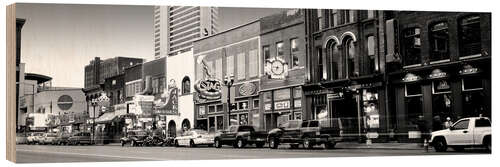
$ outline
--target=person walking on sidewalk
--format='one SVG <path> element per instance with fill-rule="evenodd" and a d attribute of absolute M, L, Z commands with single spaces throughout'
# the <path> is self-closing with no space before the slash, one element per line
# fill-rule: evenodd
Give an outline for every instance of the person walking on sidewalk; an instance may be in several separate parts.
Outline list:
<path fill-rule="evenodd" d="M 452 122 L 450 117 L 447 117 L 445 123 L 444 122 L 444 126 L 446 129 L 450 128 L 453 123 L 454 122 Z"/>
<path fill-rule="evenodd" d="M 426 141 L 424 140 L 429 140 L 430 134 L 430 130 L 428 126 L 427 127 L 427 122 L 421 114 L 418 118 L 417 122 L 417 126 L 419 130 L 421 133 L 421 139 L 419 143 L 423 145 L 423 143 Z"/>

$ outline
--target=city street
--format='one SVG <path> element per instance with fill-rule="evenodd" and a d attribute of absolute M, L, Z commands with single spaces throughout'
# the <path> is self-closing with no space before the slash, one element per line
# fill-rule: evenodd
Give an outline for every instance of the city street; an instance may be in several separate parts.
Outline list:
<path fill-rule="evenodd" d="M 433 150 L 426 152 L 423 150 L 406 150 L 400 149 L 396 150 L 386 149 L 341 149 L 325 150 L 320 148 L 311 150 L 299 149 L 290 149 L 286 146 L 283 146 L 278 149 L 274 150 L 267 148 L 253 148 L 237 149 L 227 146 L 219 149 L 203 147 L 192 148 L 178 147 L 123 147 L 115 145 L 101 146 L 62 146 L 40 145 L 17 145 L 17 163 L 43 163 L 66 162 L 87 162 L 91 161 L 95 162 L 116 161 L 145 161 L 168 160 L 198 160 L 221 159 L 254 159 L 277 158 L 300 158 L 323 157 L 349 157 L 372 156 L 402 156 L 431 155 L 449 155 L 472 154 L 486 154 L 487 152 L 475 149 L 462 152 L 453 152 L 437 153 Z"/>

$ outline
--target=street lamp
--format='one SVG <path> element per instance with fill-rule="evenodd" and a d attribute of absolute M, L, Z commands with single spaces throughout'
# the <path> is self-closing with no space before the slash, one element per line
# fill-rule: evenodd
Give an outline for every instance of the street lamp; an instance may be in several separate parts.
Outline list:
<path fill-rule="evenodd" d="M 228 107 L 228 125 L 227 123 L 228 127 L 229 127 L 231 123 L 231 101 L 230 92 L 232 85 L 233 87 L 234 80 L 234 76 L 232 75 L 226 75 L 224 79 L 224 85 L 227 87 L 228 91 L 227 99 Z"/>
<path fill-rule="evenodd" d="M 92 143 L 95 143 L 95 119 L 96 115 L 95 113 L 95 109 L 98 104 L 98 100 L 97 99 L 93 99 L 91 100 L 91 104 L 93 107 L 93 115 L 92 120 L 93 118 L 92 125 Z"/>

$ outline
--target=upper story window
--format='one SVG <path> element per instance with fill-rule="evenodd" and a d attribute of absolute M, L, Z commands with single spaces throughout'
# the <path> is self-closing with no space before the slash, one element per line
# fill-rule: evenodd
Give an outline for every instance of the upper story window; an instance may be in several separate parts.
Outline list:
<path fill-rule="evenodd" d="M 264 60 L 267 60 L 271 58 L 270 50 L 269 46 L 263 46 L 263 54 Z"/>
<path fill-rule="evenodd" d="M 352 77 L 353 76 L 358 76 L 359 74 L 357 70 L 356 69 L 355 59 L 356 55 L 356 51 L 355 47 L 354 42 L 352 39 L 348 39 L 346 43 L 345 44 L 345 52 L 347 60 L 346 61 L 347 70 L 347 74 Z"/>
<path fill-rule="evenodd" d="M 327 77 L 326 70 L 326 66 L 324 64 L 324 57 L 322 53 L 322 49 L 321 47 L 317 47 L 316 49 L 317 55 L 317 64 L 316 71 L 317 77 L 316 79 L 320 81 L 322 80 L 326 80 L 326 75 Z"/>
<path fill-rule="evenodd" d="M 279 42 L 277 43 L 276 44 L 276 57 L 280 57 L 283 58 L 282 56 L 284 55 L 283 46 L 283 42 Z"/>
<path fill-rule="evenodd" d="M 403 63 L 404 66 L 419 64 L 421 63 L 421 49 L 420 28 L 419 28 L 413 27 L 415 28 L 409 28 L 404 30 L 403 35 L 402 43 Z"/>
<path fill-rule="evenodd" d="M 323 13 L 323 11 L 319 9 L 315 11 L 317 11 L 317 26 L 318 28 L 316 29 L 321 30 L 323 27 L 324 19 L 323 15 L 322 11 Z"/>
<path fill-rule="evenodd" d="M 182 94 L 189 94 L 190 92 L 190 81 L 189 77 L 185 76 L 182 81 Z"/>
<path fill-rule="evenodd" d="M 367 52 L 368 68 L 367 72 L 368 74 L 372 74 L 376 71 L 377 71 L 378 66 L 375 54 L 375 39 L 373 35 L 371 35 L 367 37 Z"/>
<path fill-rule="evenodd" d="M 460 52 L 460 56 L 463 57 L 467 56 L 480 55 L 481 53 L 481 35 L 480 20 L 480 16 L 478 15 L 472 15 L 474 16 L 469 16 L 461 19 L 460 21 L 459 19 L 459 36 Z"/>
<path fill-rule="evenodd" d="M 299 49 L 298 44 L 299 46 L 298 39 L 299 38 L 295 38 L 290 40 L 290 46 L 291 60 L 290 58 L 291 62 L 291 66 L 292 68 L 297 67 L 298 67 L 300 62 L 299 61 L 299 52 L 298 54 Z"/>
<path fill-rule="evenodd" d="M 331 69 L 329 77 L 334 80 L 343 77 L 342 71 L 342 57 L 340 56 L 338 47 L 337 43 L 333 42 L 330 42 L 327 46 L 327 53 L 330 60 L 330 65 Z"/>
<path fill-rule="evenodd" d="M 338 24 L 345 24 L 354 22 L 354 11 L 352 10 L 340 10 L 340 23 Z"/>
<path fill-rule="evenodd" d="M 429 34 L 430 36 L 430 40 L 429 38 L 431 51 L 430 54 L 430 61 L 434 61 L 445 60 L 450 58 L 449 53 L 449 39 L 448 24 L 445 22 L 441 22 L 431 25 Z"/>
<path fill-rule="evenodd" d="M 337 26 L 338 24 L 338 10 L 332 9 L 330 15 L 330 26 L 333 27 Z"/>

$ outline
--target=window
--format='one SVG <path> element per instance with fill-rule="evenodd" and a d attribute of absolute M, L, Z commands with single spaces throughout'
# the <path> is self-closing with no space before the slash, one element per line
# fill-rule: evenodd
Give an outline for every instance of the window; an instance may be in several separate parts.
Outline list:
<path fill-rule="evenodd" d="M 345 24 L 354 22 L 354 11 L 352 10 L 341 10 L 340 13 L 340 23 L 338 24 Z"/>
<path fill-rule="evenodd" d="M 322 49 L 321 47 L 317 47 L 316 49 L 317 55 L 317 62 L 318 60 L 317 68 L 317 72 L 316 72 L 318 77 L 316 78 L 319 80 L 326 80 L 327 75 L 326 72 L 326 66 L 324 66 L 324 59 L 322 53 Z"/>
<path fill-rule="evenodd" d="M 247 110 L 249 106 L 248 103 L 248 101 L 241 101 L 237 102 L 238 106 L 238 110 Z"/>
<path fill-rule="evenodd" d="M 182 94 L 189 94 L 190 92 L 190 81 L 189 77 L 185 76 L 182 81 Z"/>
<path fill-rule="evenodd" d="M 448 29 L 448 24 L 445 22 L 441 22 L 435 24 L 430 27 L 430 37 L 429 41 L 431 46 L 430 47 L 431 51 L 430 56 L 430 61 L 436 61 L 449 59 L 449 47 L 448 40 L 449 42 Z"/>
<path fill-rule="evenodd" d="M 403 62 L 404 66 L 419 64 L 421 63 L 421 49 L 420 32 L 420 28 L 409 28 L 404 31 L 403 35 L 402 44 Z"/>
<path fill-rule="evenodd" d="M 339 51 L 337 43 L 333 42 L 330 42 L 327 46 L 327 54 L 330 60 L 331 71 L 330 72 L 329 77 L 334 80 L 337 79 L 342 76 L 342 71 L 344 70 L 341 70 L 342 66 L 341 67 L 342 58 L 339 53 Z M 326 77 L 325 78 L 326 80 Z"/>
<path fill-rule="evenodd" d="M 209 106 L 208 107 L 208 113 L 212 113 L 217 112 L 215 110 L 215 106 L 213 105 Z"/>
<path fill-rule="evenodd" d="M 204 116 L 205 114 L 205 106 L 199 106 L 198 115 L 200 116 Z"/>
<path fill-rule="evenodd" d="M 368 66 L 368 74 L 373 74 L 376 70 L 377 72 L 378 66 L 378 62 L 376 61 L 375 52 L 375 39 L 373 35 L 367 37 L 367 50 L 368 56 L 367 54 Z"/>
<path fill-rule="evenodd" d="M 330 26 L 333 27 L 337 26 L 338 24 L 338 10 L 332 9 L 330 15 L 331 13 L 330 20 Z"/>
<path fill-rule="evenodd" d="M 269 51 L 269 46 L 264 46 L 263 49 L 263 54 L 264 60 L 267 60 L 271 58 L 270 49 Z"/>
<path fill-rule="evenodd" d="M 491 127 L 491 124 L 489 120 L 485 119 L 477 119 L 475 122 L 475 127 Z"/>
<path fill-rule="evenodd" d="M 323 15 L 322 10 L 318 9 L 317 12 L 317 30 L 321 30 L 323 27 L 324 20 L 323 17 L 324 19 Z"/>
<path fill-rule="evenodd" d="M 222 74 L 222 58 L 219 58 L 215 60 L 215 67 L 214 65 L 215 77 L 218 79 L 223 79 Z"/>
<path fill-rule="evenodd" d="M 233 76 L 234 76 L 234 56 L 227 56 L 226 59 L 226 75 Z"/>
<path fill-rule="evenodd" d="M 480 16 L 478 15 L 472 15 L 474 16 L 469 16 L 464 18 L 459 21 L 459 37 L 460 51 L 460 55 L 461 57 L 481 54 L 481 35 L 480 20 Z"/>
<path fill-rule="evenodd" d="M 253 102 L 253 109 L 258 109 L 259 107 L 259 99 L 254 99 Z"/>
<path fill-rule="evenodd" d="M 279 57 L 283 58 L 282 56 L 284 55 L 283 46 L 283 42 L 280 42 L 276 43 L 276 52 L 277 50 L 276 55 L 276 57 Z"/>
<path fill-rule="evenodd" d="M 249 67 L 249 77 L 256 77 L 258 74 L 258 53 L 257 49 L 256 49 L 249 51 L 249 59 L 248 63 Z"/>
<path fill-rule="evenodd" d="M 481 78 L 480 78 L 476 76 L 469 76 L 471 77 L 463 78 L 462 81 L 462 91 L 468 91 L 481 90 L 483 89 L 482 82 Z"/>
<path fill-rule="evenodd" d="M 292 88 L 294 89 L 293 94 L 294 94 L 293 97 L 296 98 L 302 98 L 302 91 L 301 87 L 294 87 L 296 88 Z"/>
<path fill-rule="evenodd" d="M 247 125 L 248 123 L 248 114 L 244 113 L 246 114 L 240 114 L 239 117 L 239 125 Z"/>
<path fill-rule="evenodd" d="M 274 100 L 277 101 L 283 100 L 290 99 L 290 89 L 288 88 L 284 89 L 282 89 L 274 91 Z"/>
<path fill-rule="evenodd" d="M 347 66 L 347 74 L 352 77 L 352 76 L 356 76 L 358 75 L 358 71 L 356 70 L 355 59 L 356 55 L 354 42 L 352 39 L 348 39 L 345 45 L 345 49 L 347 60 L 346 64 Z"/>
<path fill-rule="evenodd" d="M 290 40 L 290 49 L 291 57 L 292 63 L 291 61 L 292 67 L 292 68 L 300 66 L 299 65 L 299 57 L 298 53 L 299 49 L 298 44 L 298 39 L 296 38 Z"/>
<path fill-rule="evenodd" d="M 469 124 L 469 120 L 463 120 L 461 121 L 460 121 L 454 124 L 453 126 L 453 130 L 459 130 L 468 129 Z"/>
<path fill-rule="evenodd" d="M 296 108 L 300 108 L 301 106 L 301 101 L 302 103 L 301 99 L 295 99 L 294 102 L 294 107 Z"/>
<path fill-rule="evenodd" d="M 295 112 L 294 115 L 294 119 L 297 120 L 302 120 L 302 113 L 300 112 Z"/>
<path fill-rule="evenodd" d="M 219 105 L 217 105 L 216 108 L 216 112 L 223 112 L 223 105 L 221 104 Z"/>
<path fill-rule="evenodd" d="M 240 80 L 244 80 L 245 78 L 245 65 L 246 67 L 245 58 L 245 53 L 239 53 L 237 57 L 237 79 Z"/>
<path fill-rule="evenodd" d="M 405 84 L 405 95 L 406 97 L 417 96 L 422 96 L 422 94 L 421 85 L 417 83 L 411 83 L 409 84 Z"/>
<path fill-rule="evenodd" d="M 265 102 L 269 102 L 272 101 L 272 94 L 269 90 L 268 92 L 264 92 L 264 100 Z"/>

